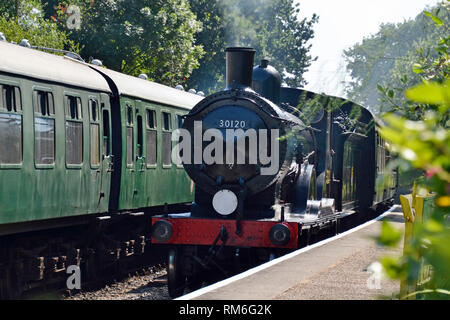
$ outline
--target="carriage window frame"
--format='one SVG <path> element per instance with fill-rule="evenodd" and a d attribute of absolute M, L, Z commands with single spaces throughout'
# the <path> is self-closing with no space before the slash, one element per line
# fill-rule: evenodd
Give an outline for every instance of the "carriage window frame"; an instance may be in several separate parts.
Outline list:
<path fill-rule="evenodd" d="M 33 152 L 34 164 L 36 169 L 54 169 L 55 167 L 57 155 L 57 147 L 56 138 L 57 134 L 56 125 L 56 119 L 55 98 L 54 91 L 51 87 L 33 86 L 32 89 L 32 99 L 33 121 L 33 145 L 34 147 Z M 54 134 L 53 145 L 53 162 L 48 164 L 44 163 L 38 163 L 36 157 L 36 118 L 44 119 L 53 120 L 53 130 Z M 47 100 L 50 94 L 51 95 L 51 99 L 48 104 L 48 109 L 45 114 L 40 113 L 38 109 L 36 108 L 38 104 L 38 92 L 43 92 L 47 93 Z"/>
<path fill-rule="evenodd" d="M 173 164 L 171 158 L 170 160 L 170 164 L 164 164 L 164 150 L 163 152 L 164 144 L 164 133 L 172 133 L 174 126 L 173 127 L 173 122 L 175 117 L 173 115 L 175 114 L 169 109 L 162 109 L 160 110 L 161 128 L 161 160 L 162 168 L 165 169 L 171 169 Z M 165 122 L 165 114 L 169 114 L 169 129 L 166 129 Z M 170 141 L 170 155 L 173 147 L 173 143 L 171 139 Z"/>
<path fill-rule="evenodd" d="M 21 159 L 19 163 L 0 163 L 0 169 L 18 169 L 22 168 L 24 161 L 24 149 L 23 145 L 24 141 L 24 125 L 23 102 L 22 91 L 20 87 L 20 83 L 15 81 L 11 81 L 2 78 L 0 81 L 0 113 L 17 116 L 21 117 L 20 118 L 20 130 L 21 134 L 20 141 L 21 146 L 20 155 L 20 159 Z M 14 106 L 10 112 L 7 108 L 4 104 L 3 90 L 3 86 L 13 87 L 14 97 Z M 21 108 L 16 108 L 18 104 Z"/>
<path fill-rule="evenodd" d="M 182 118 L 186 115 L 179 112 L 175 112 L 175 118 L 174 120 L 176 125 L 176 129 L 182 129 L 182 125 L 184 124 L 184 118 Z M 184 169 L 184 166 L 182 164 L 176 165 L 177 169 Z M 173 141 L 172 143 L 172 149 L 173 147 Z M 181 119 L 181 124 L 180 122 Z"/>
<path fill-rule="evenodd" d="M 161 112 L 161 123 L 162 131 L 168 132 L 172 132 L 173 128 L 172 120 L 173 121 L 172 113 L 171 111 L 166 109 L 162 109 Z M 165 125 L 165 115 L 169 115 L 169 119 L 168 123 L 169 127 L 168 130 Z"/>
<path fill-rule="evenodd" d="M 135 139 L 136 131 L 134 118 L 135 116 L 135 107 L 133 102 L 127 100 L 124 102 L 125 108 L 125 136 L 124 134 L 125 140 L 125 164 L 127 169 L 133 169 L 134 167 L 136 153 L 135 146 Z M 132 151 L 131 158 L 131 163 L 128 162 L 128 149 L 129 145 L 128 136 L 128 129 L 132 128 L 131 151 Z"/>
<path fill-rule="evenodd" d="M 160 127 L 159 126 L 160 121 L 158 121 L 158 112 L 156 107 L 152 106 L 146 106 L 145 109 L 145 115 L 146 119 L 145 124 L 145 135 L 146 153 L 145 151 L 146 157 L 146 168 L 149 169 L 154 169 L 158 167 L 158 157 L 160 153 L 159 150 L 160 143 L 159 142 L 158 136 L 159 136 L 158 132 Z M 147 142 L 148 138 L 147 135 L 148 131 L 152 131 L 156 133 L 156 149 L 155 147 L 156 153 L 156 162 L 154 163 L 148 163 L 149 159 L 148 154 Z M 154 123 L 153 127 L 150 126 L 148 121 L 149 117 L 149 112 L 153 113 L 153 119 Z"/>
<path fill-rule="evenodd" d="M 84 142 L 85 136 L 84 113 L 83 100 L 79 93 L 65 91 L 63 95 L 64 113 L 65 113 L 64 122 L 64 137 L 65 151 L 64 155 L 65 163 L 67 169 L 75 169 L 80 170 L 83 166 L 85 161 L 84 156 L 85 158 L 85 140 Z M 81 157 L 81 163 L 69 163 L 67 155 L 68 150 L 67 137 L 67 123 L 70 122 L 81 123 Z M 69 106 L 66 104 L 69 102 L 68 97 L 72 98 L 76 98 L 80 103 L 80 105 L 77 105 L 77 110 L 74 118 L 68 108 Z"/>
<path fill-rule="evenodd" d="M 105 104 L 101 102 L 101 111 L 102 115 L 101 124 L 101 134 L 102 132 L 101 141 L 103 147 L 102 152 L 102 157 L 110 157 L 111 155 L 112 150 L 111 139 L 111 135 L 110 110 L 106 108 L 105 109 Z"/>
<path fill-rule="evenodd" d="M 103 150 L 102 149 L 102 129 L 100 115 L 102 111 L 101 110 L 100 103 L 98 97 L 92 96 L 88 97 L 89 121 L 89 161 L 91 169 L 99 169 L 102 159 Z M 98 139 L 97 143 L 98 151 L 98 164 L 94 164 L 92 160 L 93 160 L 92 147 L 93 142 L 92 137 L 92 126 L 97 126 L 98 130 Z M 92 106 L 92 102 L 96 102 L 96 117 L 94 117 Z"/>
<path fill-rule="evenodd" d="M 359 173 L 360 168 L 357 166 L 360 162 L 362 151 L 360 141 L 357 136 L 356 138 L 351 136 L 345 141 L 343 148 L 343 169 L 342 178 L 344 182 L 342 186 L 342 204 L 343 208 L 350 205 L 358 205 L 359 200 L 357 191 L 360 186 Z M 351 161 L 351 167 L 346 167 L 351 169 L 350 172 L 351 172 L 350 177 L 345 175 L 345 162 L 346 152 L 347 154 L 347 159 L 350 155 Z M 344 186 L 345 182 L 349 182 L 347 181 L 351 181 L 350 186 L 348 185 Z M 346 187 L 346 193 L 344 193 L 344 187 Z M 352 177 L 355 179 L 348 179 Z"/>

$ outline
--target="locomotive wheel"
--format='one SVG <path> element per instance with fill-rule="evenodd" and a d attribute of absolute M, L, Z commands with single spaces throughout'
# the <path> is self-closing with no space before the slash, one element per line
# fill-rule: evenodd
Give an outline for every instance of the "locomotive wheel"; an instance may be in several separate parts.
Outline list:
<path fill-rule="evenodd" d="M 182 295 L 184 291 L 186 284 L 186 279 L 183 273 L 181 262 L 181 257 L 177 249 L 170 249 L 168 256 L 167 272 L 168 284 L 168 289 L 170 297 L 175 298 Z"/>

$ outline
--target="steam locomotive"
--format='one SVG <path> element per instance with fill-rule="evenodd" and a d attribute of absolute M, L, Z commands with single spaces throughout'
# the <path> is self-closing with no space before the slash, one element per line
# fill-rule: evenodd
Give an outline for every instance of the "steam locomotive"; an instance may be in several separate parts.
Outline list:
<path fill-rule="evenodd" d="M 376 188 L 376 178 L 385 174 L 387 162 L 390 156 L 385 143 L 377 133 L 378 122 L 368 110 L 350 101 L 294 88 L 281 87 L 281 75 L 263 59 L 260 65 L 253 68 L 255 50 L 251 48 L 227 48 L 226 53 L 226 89 L 208 96 L 197 104 L 185 117 L 180 135 L 177 156 L 195 185 L 195 199 L 190 213 L 183 215 L 165 215 L 152 217 L 152 245 L 170 245 L 167 265 L 169 293 L 172 297 L 180 296 L 186 287 L 195 288 L 209 274 L 228 271 L 227 267 L 253 259 L 266 260 L 302 245 L 313 229 L 320 228 L 336 228 L 338 218 L 344 212 L 354 212 L 362 218 L 372 208 L 392 201 L 397 185 L 396 172 L 390 172 L 391 183 L 381 188 Z"/>

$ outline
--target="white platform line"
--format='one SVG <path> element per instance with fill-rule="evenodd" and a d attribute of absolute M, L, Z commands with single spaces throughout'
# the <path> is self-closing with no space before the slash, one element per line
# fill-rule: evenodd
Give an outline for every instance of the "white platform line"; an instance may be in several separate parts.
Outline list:
<path fill-rule="evenodd" d="M 366 227 L 382 219 L 396 208 L 401 207 L 398 205 L 394 205 L 393 207 L 376 218 L 356 227 L 342 233 L 308 246 L 295 251 L 278 258 L 265 263 L 229 278 L 213 284 L 177 298 L 173 300 L 190 300 L 200 296 L 204 294 L 214 290 L 225 286 L 233 282 L 237 281 L 254 274 L 258 272 L 303 253 L 343 237 Z"/>

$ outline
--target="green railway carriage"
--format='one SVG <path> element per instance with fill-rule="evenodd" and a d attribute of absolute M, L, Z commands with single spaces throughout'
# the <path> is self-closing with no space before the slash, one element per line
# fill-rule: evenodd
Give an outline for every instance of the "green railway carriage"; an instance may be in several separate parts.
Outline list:
<path fill-rule="evenodd" d="M 193 198 L 193 189 L 191 181 L 185 172 L 182 165 L 178 166 L 172 163 L 171 159 L 172 145 L 171 136 L 174 129 L 181 127 L 183 115 L 202 99 L 202 97 L 137 78 L 99 67 L 95 67 L 112 85 L 112 90 L 118 98 L 117 107 L 112 110 L 113 118 L 122 119 L 120 125 L 115 126 L 113 133 L 113 140 L 117 141 L 113 147 L 114 159 L 117 164 L 113 173 L 112 208 L 123 210 L 187 202 L 191 202 Z M 114 187 L 120 185 L 120 189 Z"/>
<path fill-rule="evenodd" d="M 180 124 L 180 117 L 193 107 L 202 97 L 78 61 L 67 57 L 58 56 L 0 41 L 0 236 L 17 232 L 46 228 L 64 221 L 65 225 L 70 224 L 75 218 L 86 219 L 94 214 L 125 211 L 147 210 L 151 207 L 189 202 L 193 199 L 191 182 L 182 168 L 175 165 L 170 161 L 171 147 L 171 132 Z"/>

